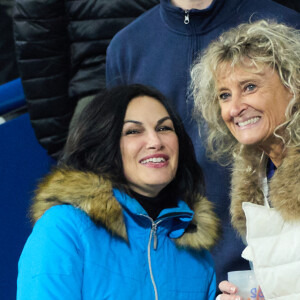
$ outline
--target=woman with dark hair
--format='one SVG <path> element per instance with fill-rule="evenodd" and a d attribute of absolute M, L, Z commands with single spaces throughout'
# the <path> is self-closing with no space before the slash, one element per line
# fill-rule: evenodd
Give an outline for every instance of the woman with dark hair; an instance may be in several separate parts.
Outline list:
<path fill-rule="evenodd" d="M 203 177 L 195 158 L 193 146 L 179 118 L 159 92 L 140 84 L 113 88 L 98 95 L 81 113 L 71 130 L 58 168 L 45 178 L 38 188 L 31 211 L 34 229 L 25 246 L 19 262 L 19 269 L 17 299 L 144 299 L 214 299 L 216 290 L 216 279 L 212 261 L 208 250 L 217 240 L 218 222 L 210 204 L 204 196 Z"/>

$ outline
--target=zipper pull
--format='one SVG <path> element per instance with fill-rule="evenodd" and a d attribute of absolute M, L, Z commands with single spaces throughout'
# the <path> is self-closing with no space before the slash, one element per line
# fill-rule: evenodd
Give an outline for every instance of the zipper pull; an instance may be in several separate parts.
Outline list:
<path fill-rule="evenodd" d="M 157 224 L 155 223 L 152 224 L 153 240 L 153 247 L 155 251 L 157 248 Z"/>
<path fill-rule="evenodd" d="M 184 23 L 184 24 L 188 25 L 186 24 L 189 24 L 189 20 L 190 22 L 189 17 L 189 10 L 185 10 Z"/>

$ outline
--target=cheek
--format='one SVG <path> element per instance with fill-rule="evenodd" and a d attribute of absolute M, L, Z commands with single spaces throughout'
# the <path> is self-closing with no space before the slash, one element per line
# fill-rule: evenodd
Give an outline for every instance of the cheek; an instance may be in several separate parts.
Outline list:
<path fill-rule="evenodd" d="M 124 156 L 126 155 L 125 151 L 126 152 L 125 148 L 126 150 L 124 143 L 122 139 L 121 140 L 120 145 L 120 149 L 121 159 L 124 166 Z"/>
<path fill-rule="evenodd" d="M 179 143 L 178 138 L 176 134 L 175 134 L 169 137 L 168 145 L 169 143 L 171 150 L 172 148 L 173 153 L 178 155 L 179 149 Z"/>
<path fill-rule="evenodd" d="M 172 144 L 172 148 L 174 156 L 174 166 L 177 171 L 178 164 L 179 154 L 179 144 L 177 136 L 175 136 L 177 137 L 173 139 Z"/>
<path fill-rule="evenodd" d="M 121 156 L 121 157 L 123 165 L 124 174 L 129 172 L 133 169 L 131 168 L 136 168 L 136 163 L 138 162 L 139 156 L 140 150 L 141 152 L 140 144 L 135 141 L 131 140 L 125 140 L 120 144 Z"/>
<path fill-rule="evenodd" d="M 126 149 L 125 151 L 121 152 L 122 156 L 121 158 L 122 160 L 123 170 L 123 174 L 127 182 L 129 182 L 131 181 L 134 174 L 135 174 L 135 170 L 133 165 L 132 160 Z"/>
<path fill-rule="evenodd" d="M 121 161 L 122 159 L 123 170 L 125 177 L 127 177 L 126 174 L 128 174 L 128 170 L 130 165 L 130 152 L 127 143 L 121 141 L 120 145 Z"/>
<path fill-rule="evenodd" d="M 283 105 L 282 108 L 277 110 L 277 123 L 279 124 L 276 124 L 277 126 L 285 122 L 286 120 L 285 112 L 287 107 L 286 105 Z"/>

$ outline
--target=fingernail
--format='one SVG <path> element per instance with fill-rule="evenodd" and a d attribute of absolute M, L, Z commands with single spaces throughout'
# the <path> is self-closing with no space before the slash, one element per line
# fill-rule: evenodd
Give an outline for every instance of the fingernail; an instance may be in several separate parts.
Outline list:
<path fill-rule="evenodd" d="M 231 287 L 230 290 L 232 292 L 236 292 L 236 288 L 235 287 Z M 239 300 L 237 297 L 236 300 Z"/>

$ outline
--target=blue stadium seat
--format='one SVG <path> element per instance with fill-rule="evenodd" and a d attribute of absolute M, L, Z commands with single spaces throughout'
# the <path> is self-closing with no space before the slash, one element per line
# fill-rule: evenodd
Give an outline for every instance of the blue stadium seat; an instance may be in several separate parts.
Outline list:
<path fill-rule="evenodd" d="M 25 105 L 26 104 L 23 89 L 20 78 L 18 78 L 14 80 L 4 84 L 0 85 L 0 115 L 1 115 Z"/>
<path fill-rule="evenodd" d="M 30 123 L 29 115 L 26 113 L 18 117 L 0 125 L 0 229 L 0 299 L 9 300 L 16 299 L 17 263 L 25 242 L 31 231 L 31 225 L 27 216 L 29 207 L 33 192 L 40 178 L 49 172 L 50 168 L 55 162 L 38 143 Z M 23 91 L 19 81 L 14 82 L 16 83 L 11 83 L 10 88 L 0 86 L 0 109 L 6 113 L 11 109 L 15 109 L 19 106 L 24 104 L 24 95 L 22 101 L 21 96 Z"/>

